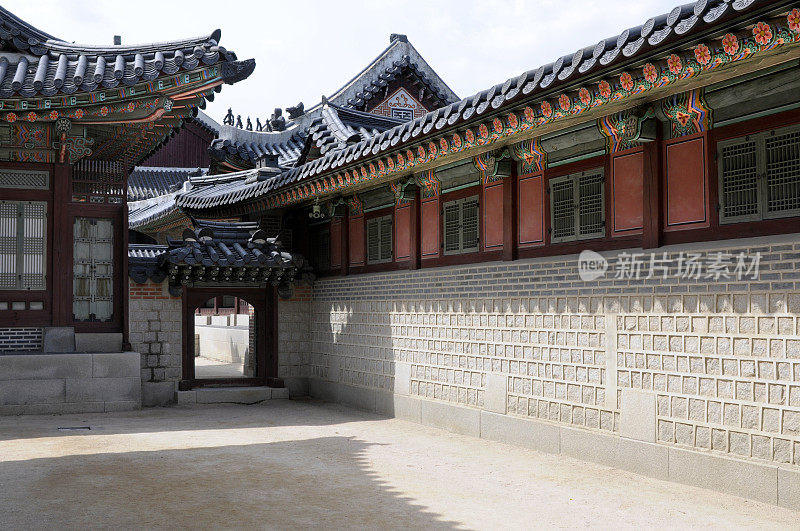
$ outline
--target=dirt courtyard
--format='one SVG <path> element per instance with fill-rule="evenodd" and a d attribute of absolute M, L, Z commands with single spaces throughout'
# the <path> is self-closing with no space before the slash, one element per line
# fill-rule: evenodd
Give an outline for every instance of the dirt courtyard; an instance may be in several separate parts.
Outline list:
<path fill-rule="evenodd" d="M 788 510 L 714 492 L 655 480 L 560 456 L 554 456 L 311 401 L 277 400 L 255 406 L 227 405 L 190 408 L 164 408 L 125 413 L 0 418 L 0 529 L 61 528 L 415 528 L 668 527 L 673 528 L 796 527 L 798 514 Z M 57 429 L 90 425 L 91 430 L 61 430 Z"/>

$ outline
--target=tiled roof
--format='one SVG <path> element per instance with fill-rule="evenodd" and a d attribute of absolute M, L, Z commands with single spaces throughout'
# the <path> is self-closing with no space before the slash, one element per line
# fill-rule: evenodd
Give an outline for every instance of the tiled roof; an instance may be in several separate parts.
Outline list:
<path fill-rule="evenodd" d="M 144 244 L 129 244 L 128 249 L 128 269 L 129 275 L 136 283 L 143 283 L 150 279 L 155 282 L 159 283 L 165 279 L 167 275 L 166 271 L 160 264 L 162 255 L 165 254 L 168 248 L 166 245 Z"/>
<path fill-rule="evenodd" d="M 232 155 L 254 165 L 262 158 L 268 155 L 277 156 L 277 164 L 284 167 L 290 167 L 296 162 L 303 148 L 306 133 L 304 128 L 298 123 L 291 123 L 284 131 L 251 131 L 228 125 L 219 125 L 218 138 L 212 142 L 209 151 L 212 159 L 221 161 Z"/>
<path fill-rule="evenodd" d="M 358 109 L 375 97 L 382 95 L 387 85 L 408 68 L 421 80 L 425 87 L 435 95 L 443 105 L 458 101 L 458 97 L 428 64 L 404 35 L 393 34 L 390 38 L 390 45 L 366 67 L 338 90 L 328 97 L 329 101 L 337 105 Z"/>
<path fill-rule="evenodd" d="M 147 232 L 155 227 L 161 227 L 186 218 L 185 214 L 176 206 L 175 199 L 178 192 L 171 193 L 140 201 L 128 203 L 129 212 L 128 217 L 128 228 Z"/>
<path fill-rule="evenodd" d="M 128 246 L 129 274 L 133 280 L 140 283 L 150 279 L 159 282 L 168 276 L 173 287 L 197 281 L 208 283 L 221 282 L 227 283 L 240 282 L 249 284 L 270 282 L 274 285 L 283 285 L 298 280 L 313 282 L 314 278 L 310 265 L 306 259 L 300 255 L 283 250 L 281 243 L 259 228 L 258 223 L 240 222 L 220 222 L 195 220 L 195 229 L 185 229 L 182 240 L 169 239 L 167 246 L 137 244 Z"/>
<path fill-rule="evenodd" d="M 514 108 L 541 95 L 552 94 L 556 88 L 562 90 L 599 75 L 647 58 L 690 44 L 715 32 L 719 33 L 761 16 L 785 11 L 792 2 L 777 0 L 698 0 L 694 3 L 676 7 L 668 13 L 649 19 L 642 25 L 627 29 L 616 36 L 602 40 L 595 45 L 581 48 L 573 54 L 563 56 L 552 62 L 530 70 L 471 96 L 431 112 L 419 118 L 350 145 L 343 149 L 329 150 L 322 157 L 256 182 L 240 176 L 237 187 L 231 182 L 216 190 L 194 190 L 178 196 L 177 203 L 186 209 L 205 209 L 247 201 L 316 176 L 329 173 L 358 161 L 370 159 L 403 146 L 419 142 L 430 133 L 454 129 L 463 124 L 487 117 L 493 112 Z"/>
<path fill-rule="evenodd" d="M 153 198 L 180 190 L 191 175 L 201 175 L 206 173 L 208 169 L 194 168 L 144 167 L 135 167 L 131 172 L 128 179 L 127 201 L 139 201 Z"/>
<path fill-rule="evenodd" d="M 308 135 L 316 148 L 323 154 L 333 150 L 342 149 L 353 143 L 369 139 L 392 127 L 402 124 L 403 120 L 396 119 L 359 111 L 338 106 L 331 103 L 327 103 L 319 109 L 319 116 L 312 121 L 308 129 Z"/>
<path fill-rule="evenodd" d="M 42 32 L 0 7 L 0 39 L 20 55 L 5 55 L 0 58 L 0 97 L 72 94 L 79 91 L 89 92 L 101 88 L 111 88 L 130 85 L 206 65 L 222 64 L 223 76 L 229 83 L 248 77 L 255 65 L 254 60 L 238 61 L 235 54 L 218 45 L 221 33 L 219 29 L 206 36 L 169 42 L 126 46 L 101 46 L 70 43 Z"/>

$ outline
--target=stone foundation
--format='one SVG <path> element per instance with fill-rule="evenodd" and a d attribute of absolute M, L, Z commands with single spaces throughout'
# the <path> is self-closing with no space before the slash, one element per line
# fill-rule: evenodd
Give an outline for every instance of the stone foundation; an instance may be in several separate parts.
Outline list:
<path fill-rule="evenodd" d="M 94 353 L 0 355 L 0 414 L 43 414 L 115 411 L 137 409 L 141 407 L 141 390 L 139 369 L 140 357 L 136 352 Z"/>

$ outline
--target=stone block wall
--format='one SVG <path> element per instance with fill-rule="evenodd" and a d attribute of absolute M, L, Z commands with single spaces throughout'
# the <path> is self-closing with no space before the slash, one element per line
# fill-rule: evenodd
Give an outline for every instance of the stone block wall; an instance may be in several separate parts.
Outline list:
<path fill-rule="evenodd" d="M 284 300 L 278 298 L 278 339 L 279 377 L 286 379 L 295 379 L 308 377 L 310 373 L 310 354 L 311 350 L 310 339 L 311 335 L 310 326 L 310 313 L 312 292 L 311 288 L 303 286 L 296 286 L 292 298 Z"/>
<path fill-rule="evenodd" d="M 182 302 L 180 297 L 170 296 L 166 281 L 158 284 L 151 281 L 140 285 L 129 279 L 129 339 L 133 350 L 141 354 L 142 405 L 147 406 L 170 404 L 174 399 L 175 383 L 181 379 L 182 342 Z"/>
<path fill-rule="evenodd" d="M 667 258 L 667 277 L 639 278 L 615 277 L 634 250 L 602 253 L 610 265 L 604 277 L 589 281 L 580 280 L 577 255 L 321 279 L 315 284 L 310 316 L 311 337 L 310 386 L 313 394 L 380 410 L 393 399 L 395 408 L 415 408 L 410 417 L 423 418 L 433 403 L 476 412 L 468 419 L 485 419 L 488 413 L 553 425 L 603 433 L 665 447 L 739 458 L 800 472 L 800 402 L 800 237 L 793 235 L 659 248 L 657 259 Z M 740 252 L 751 258 L 760 253 L 759 278 L 716 276 L 713 267 L 695 277 L 678 275 L 678 263 L 692 253 L 700 253 L 709 265 L 719 253 L 730 258 L 733 273 Z"/>

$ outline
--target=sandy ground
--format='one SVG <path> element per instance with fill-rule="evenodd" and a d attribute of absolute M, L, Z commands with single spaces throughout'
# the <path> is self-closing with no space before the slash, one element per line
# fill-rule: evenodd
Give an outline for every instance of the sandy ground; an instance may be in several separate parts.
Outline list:
<path fill-rule="evenodd" d="M 473 528 L 541 528 L 545 527 L 660 528 L 797 528 L 799 513 L 705 490 L 655 480 L 564 457 L 554 456 L 453 434 L 394 419 L 388 420 L 335 406 L 306 401 L 275 400 L 263 405 L 152 409 L 128 413 L 0 418 L 0 529 L 59 528 Z M 58 427 L 91 426 L 91 430 L 59 432 Z"/>

